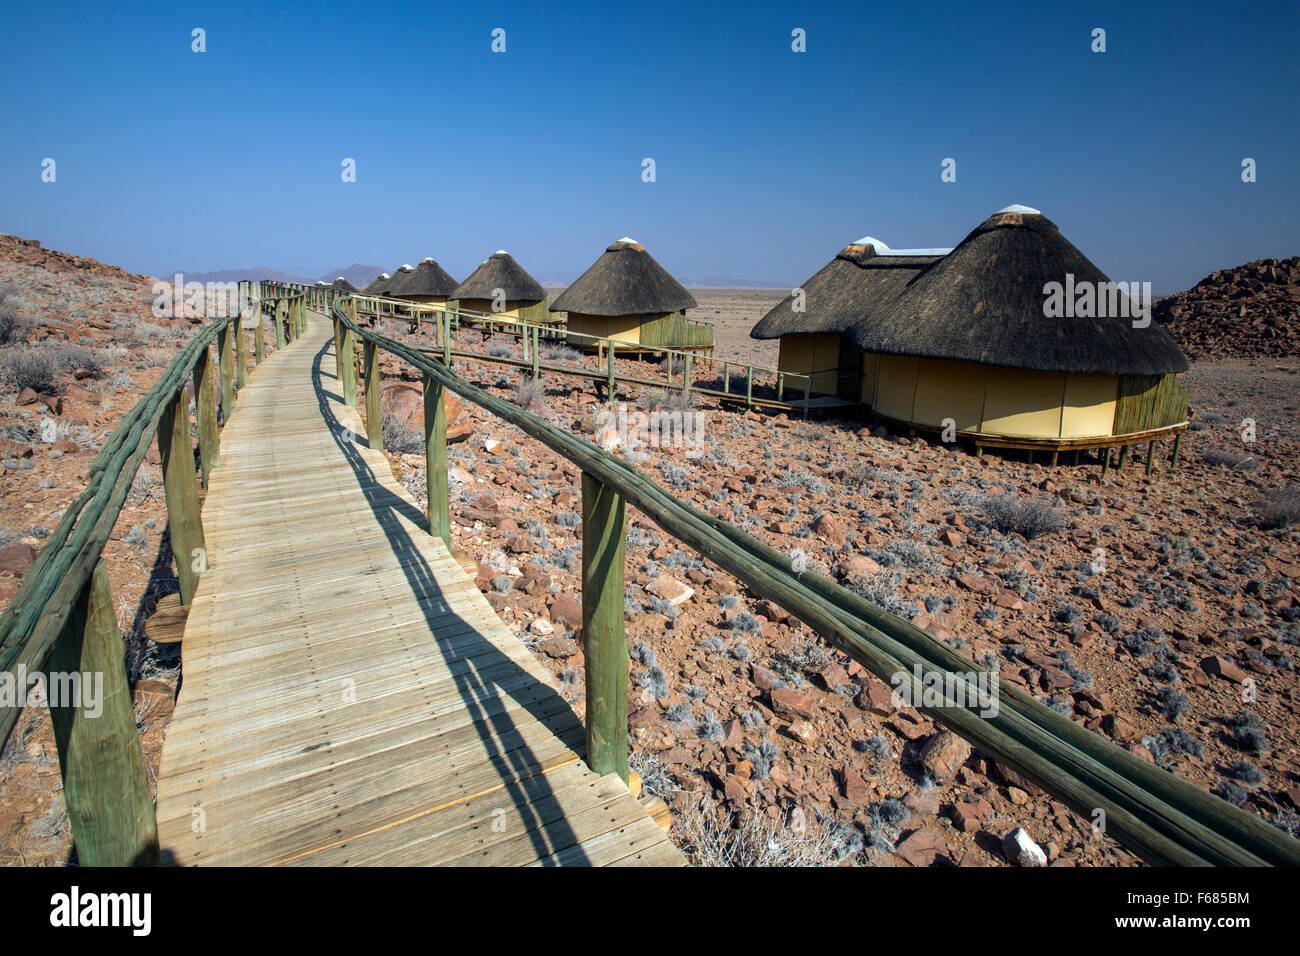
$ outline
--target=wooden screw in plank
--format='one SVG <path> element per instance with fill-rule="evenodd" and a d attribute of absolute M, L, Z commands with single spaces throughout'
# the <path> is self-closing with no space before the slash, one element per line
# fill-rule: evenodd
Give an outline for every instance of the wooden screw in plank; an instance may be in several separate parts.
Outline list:
<path fill-rule="evenodd" d="M 196 590 L 200 573 L 206 569 L 206 549 L 196 482 L 193 449 L 191 444 L 187 394 L 182 388 L 162 413 L 157 434 L 163 473 L 169 531 L 180 584 L 182 606 L 189 606 Z"/>
<path fill-rule="evenodd" d="M 232 333 L 228 323 L 220 330 L 218 339 L 222 402 L 222 415 L 223 421 L 228 422 L 233 415 L 236 405 L 236 394 L 234 384 L 234 362 Z"/>
<path fill-rule="evenodd" d="M 131 697 L 126 681 L 121 634 L 117 625 L 106 567 L 102 560 L 98 562 L 51 651 L 47 666 L 50 716 L 56 740 L 66 805 L 80 866 L 158 865 L 160 859 L 155 810 L 142 756 Z M 73 675 L 80 675 L 81 700 L 69 700 L 67 693 L 54 691 L 71 688 Z"/>
<path fill-rule="evenodd" d="M 586 763 L 597 774 L 617 773 L 626 783 L 629 778 L 627 738 L 629 657 L 626 645 L 624 611 L 624 580 L 626 509 L 623 497 L 584 471 L 582 481 L 583 552 L 582 573 L 583 639 L 586 679 Z"/>
<path fill-rule="evenodd" d="M 450 550 L 451 547 L 448 471 L 446 435 L 446 413 L 445 388 L 431 376 L 425 375 L 423 379 L 423 390 L 426 456 L 426 485 L 430 534 L 441 538 Z"/>
<path fill-rule="evenodd" d="M 219 445 L 215 388 L 216 372 L 209 349 L 205 348 L 197 359 L 193 374 L 203 488 L 209 487 L 211 470 L 219 464 Z"/>
<path fill-rule="evenodd" d="M 381 395 L 381 383 L 379 369 L 379 358 L 378 347 L 367 339 L 364 343 L 364 385 L 366 426 L 368 442 L 371 449 L 383 451 L 382 415 L 380 401 Z"/>

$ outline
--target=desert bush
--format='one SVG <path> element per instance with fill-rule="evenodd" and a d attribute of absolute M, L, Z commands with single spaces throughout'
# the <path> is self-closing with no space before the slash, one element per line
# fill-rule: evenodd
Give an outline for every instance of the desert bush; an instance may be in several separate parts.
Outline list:
<path fill-rule="evenodd" d="M 1234 469 L 1250 470 L 1258 465 L 1258 460 L 1253 456 L 1239 452 L 1218 448 L 1206 449 L 1202 454 L 1202 459 L 1206 464 Z"/>
<path fill-rule="evenodd" d="M 544 406 L 545 391 L 540 381 L 526 379 L 514 387 L 513 399 L 519 407 L 531 411 L 540 411 Z"/>
<path fill-rule="evenodd" d="M 646 406 L 651 411 L 689 411 L 696 407 L 694 393 L 688 394 L 676 389 L 669 390 L 657 390 Z"/>
<path fill-rule="evenodd" d="M 541 357 L 549 361 L 561 363 L 577 363 L 581 358 L 581 353 L 574 349 L 562 343 L 543 343 L 540 352 Z"/>
<path fill-rule="evenodd" d="M 1060 512 L 1050 497 L 1042 497 L 1021 501 L 1008 493 L 994 496 L 984 496 L 978 504 L 993 527 L 1003 534 L 1016 533 L 1028 539 L 1059 530 L 1064 522 Z"/>
<path fill-rule="evenodd" d="M 515 356 L 515 351 L 510 345 L 500 342 L 492 342 L 486 348 L 485 352 L 487 356 L 495 358 L 510 358 Z"/>
<path fill-rule="evenodd" d="M 1288 528 L 1300 521 L 1300 485 L 1290 484 L 1276 490 L 1257 501 L 1255 510 L 1258 523 L 1265 528 Z"/>
<path fill-rule="evenodd" d="M 425 452 L 425 442 L 422 430 L 414 428 L 407 417 L 396 414 L 391 405 L 385 403 L 381 408 L 382 431 L 385 450 L 395 454 L 418 454 Z"/>
<path fill-rule="evenodd" d="M 0 289 L 0 347 L 26 341 L 27 326 L 17 288 L 10 284 L 1 284 Z"/>
<path fill-rule="evenodd" d="M 712 801 L 707 798 L 691 802 L 677 818 L 675 831 L 678 844 L 693 860 L 696 865 L 716 867 L 836 866 L 855 858 L 862 851 L 862 839 L 853 827 L 826 817 L 805 818 L 800 811 L 781 824 L 764 815 L 749 813 L 739 817 L 722 813 Z"/>
<path fill-rule="evenodd" d="M 20 391 L 25 388 L 30 388 L 37 392 L 52 392 L 61 365 L 52 350 L 41 348 L 22 348 L 8 351 L 0 359 L 0 376 L 9 387 Z"/>

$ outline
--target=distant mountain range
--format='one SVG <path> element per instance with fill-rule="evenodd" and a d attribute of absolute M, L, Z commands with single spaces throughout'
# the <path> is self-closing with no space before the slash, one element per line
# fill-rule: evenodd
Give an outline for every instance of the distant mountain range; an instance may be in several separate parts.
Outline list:
<path fill-rule="evenodd" d="M 387 269 L 380 266 L 355 263 L 345 268 L 329 270 L 313 279 L 281 272 L 263 266 L 206 272 L 183 272 L 184 281 L 211 282 L 270 279 L 281 282 L 304 284 L 313 284 L 318 281 L 329 283 L 341 275 L 355 286 L 362 289 Z M 791 289 L 797 284 L 785 284 L 769 281 L 745 279 L 722 275 L 716 275 L 693 279 L 679 279 L 686 288 L 732 289 Z M 549 288 L 565 288 L 582 273 L 569 271 L 541 273 L 535 276 L 542 285 Z"/>
<path fill-rule="evenodd" d="M 206 272 L 182 272 L 185 282 L 195 281 L 203 283 L 269 279 L 280 282 L 303 284 L 313 284 L 319 281 L 330 283 L 340 275 L 359 288 L 369 284 L 380 274 L 385 271 L 384 267 L 355 263 L 347 267 L 330 270 L 314 278 L 310 278 L 281 272 L 262 266 L 240 269 L 221 270 Z"/>

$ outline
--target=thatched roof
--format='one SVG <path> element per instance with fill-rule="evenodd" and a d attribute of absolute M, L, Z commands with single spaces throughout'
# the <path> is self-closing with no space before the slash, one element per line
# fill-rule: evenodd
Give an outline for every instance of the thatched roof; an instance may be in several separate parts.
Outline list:
<path fill-rule="evenodd" d="M 387 294 L 400 297 L 417 295 L 438 296 L 450 296 L 457 286 L 456 282 L 433 258 L 426 258 L 411 271 L 400 271 L 395 282 L 390 282 L 390 289 Z"/>
<path fill-rule="evenodd" d="M 887 303 L 906 290 L 909 284 L 927 267 L 940 258 L 938 250 L 918 250 L 918 254 L 896 254 L 882 243 L 868 236 L 847 246 L 829 263 L 802 285 L 805 311 L 795 311 L 793 293 L 772 309 L 751 329 L 751 338 L 770 339 L 798 333 L 844 333 L 856 323 L 870 319 Z"/>
<path fill-rule="evenodd" d="M 502 290 L 507 301 L 515 301 L 527 304 L 534 304 L 546 298 L 546 293 L 542 286 L 529 274 L 506 251 L 500 250 L 493 254 L 451 293 L 451 298 L 459 300 L 472 299 L 486 300 L 495 298 L 495 290 Z"/>
<path fill-rule="evenodd" d="M 549 310 L 601 316 L 638 315 L 668 313 L 696 307 L 697 301 L 638 242 L 625 238 L 610 245 L 602 256 L 555 300 Z"/>
<path fill-rule="evenodd" d="M 405 294 L 407 285 L 412 281 L 416 268 L 408 263 L 400 266 L 390 278 L 384 287 L 383 295 L 397 297 Z"/>
<path fill-rule="evenodd" d="M 1144 328 L 1134 328 L 1132 317 L 1048 317 L 1045 308 L 1047 283 L 1067 283 L 1070 274 L 1077 289 L 1081 283 L 1108 283 L 1107 277 L 1062 235 L 1055 224 L 1029 207 L 1013 206 L 992 215 L 957 246 L 910 281 L 905 292 L 890 299 L 871 316 L 853 325 L 847 332 L 858 347 L 871 352 L 947 359 L 1020 369 L 1118 374 L 1159 374 L 1185 371 L 1189 364 L 1169 334 L 1154 321 Z"/>
<path fill-rule="evenodd" d="M 364 293 L 372 295 L 385 295 L 386 289 L 392 278 L 389 273 L 383 272 L 364 288 Z"/>
<path fill-rule="evenodd" d="M 355 292 L 359 291 L 345 277 L 339 276 L 331 283 L 331 287 L 337 290 L 341 290 L 347 292 Z"/>

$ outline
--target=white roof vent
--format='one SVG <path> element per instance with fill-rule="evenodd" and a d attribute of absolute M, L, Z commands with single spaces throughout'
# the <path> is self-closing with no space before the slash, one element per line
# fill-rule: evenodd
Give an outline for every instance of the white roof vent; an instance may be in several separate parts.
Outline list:
<path fill-rule="evenodd" d="M 877 252 L 883 252 L 888 251 L 890 247 L 881 241 L 873 237 L 868 235 L 854 241 L 854 245 L 871 245 L 875 248 Z"/>
<path fill-rule="evenodd" d="M 400 267 L 400 271 L 412 271 L 414 267 L 409 264 L 404 264 Z"/>
<path fill-rule="evenodd" d="M 496 255 L 508 255 L 505 249 L 500 249 L 493 253 Z"/>
<path fill-rule="evenodd" d="M 995 214 L 1010 213 L 1040 215 L 1042 214 L 1040 210 L 1026 205 L 1018 204 L 1012 204 L 998 210 Z"/>

